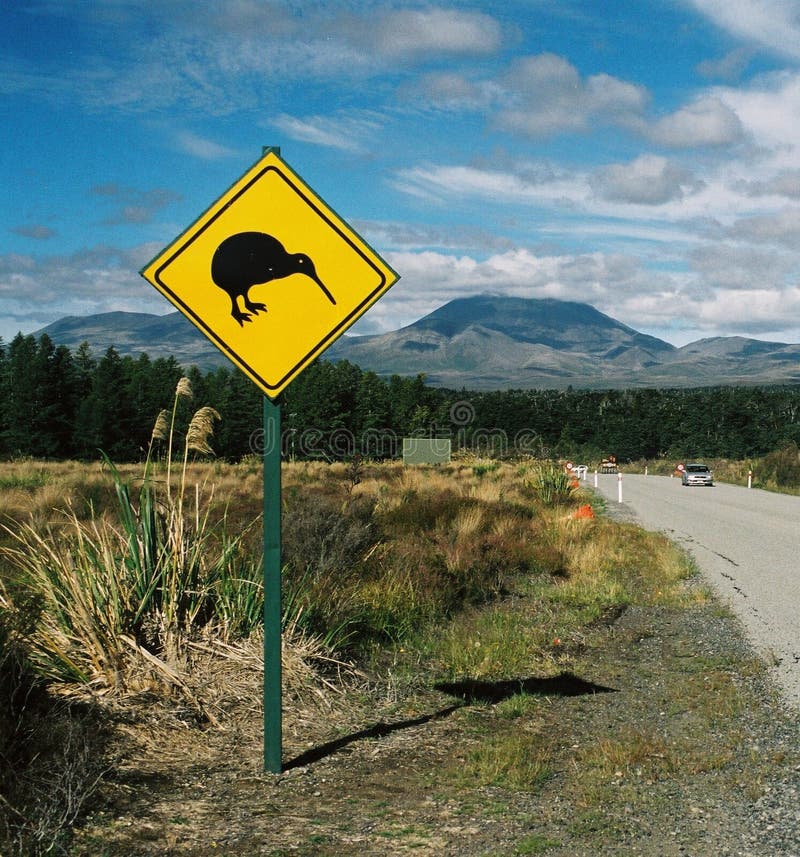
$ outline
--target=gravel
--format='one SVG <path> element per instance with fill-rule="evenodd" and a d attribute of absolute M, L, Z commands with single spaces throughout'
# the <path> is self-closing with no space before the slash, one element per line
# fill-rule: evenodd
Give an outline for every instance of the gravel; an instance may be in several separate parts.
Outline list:
<path fill-rule="evenodd" d="M 795 720 L 743 634 L 740 622 L 713 603 L 693 609 L 630 607 L 575 662 L 575 673 L 615 692 L 544 697 L 533 713 L 543 740 L 555 753 L 557 771 L 542 788 L 530 791 L 457 784 L 451 771 L 489 736 L 524 727 L 491 705 L 452 707 L 452 699 L 430 690 L 379 700 L 359 722 L 300 722 L 287 717 L 285 751 L 291 759 L 335 736 L 337 746 L 317 760 L 277 776 L 260 774 L 262 738 L 258 717 L 229 732 L 156 731 L 141 717 L 141 741 L 104 794 L 106 811 L 86 823 L 70 857 L 112 853 L 120 857 L 165 857 L 169 855 L 304 855 L 308 857 L 382 857 L 409 854 L 431 857 L 508 857 L 539 853 L 554 857 L 735 857 L 800 857 L 800 757 Z M 679 767 L 644 759 L 641 772 L 630 764 L 587 787 L 587 754 L 604 741 L 614 742 L 638 733 L 658 736 L 667 754 L 675 746 Z M 695 691 L 707 677 L 729 677 L 735 691 L 718 697 L 740 708 L 717 715 Z M 377 723 L 390 724 L 375 737 L 358 738 L 364 727 Z"/>
<path fill-rule="evenodd" d="M 689 633 L 702 635 L 704 650 L 731 653 L 744 660 L 750 657 L 760 660 L 767 668 L 764 673 L 742 679 L 752 696 L 763 701 L 760 706 L 743 711 L 738 720 L 746 741 L 762 757 L 800 759 L 800 732 L 798 724 L 797 664 L 793 663 L 791 676 L 787 677 L 786 665 L 780 670 L 762 636 L 753 632 L 753 614 L 758 615 L 758 607 L 743 602 L 741 590 L 721 588 L 717 570 L 704 569 L 701 552 L 692 550 L 705 578 L 738 618 L 708 624 Z M 762 784 L 760 796 L 753 800 L 715 800 L 712 812 L 742 837 L 739 845 L 709 839 L 705 844 L 681 845 L 679 854 L 721 854 L 739 857 L 800 857 L 800 764 L 790 764 L 787 769 L 777 768 L 773 779 Z M 613 502 L 612 495 L 617 489 L 606 481 L 604 494 L 610 499 L 606 514 L 618 521 L 653 527 L 652 515 L 643 520 L 629 500 L 623 503 Z M 797 647 L 795 626 L 782 631 L 792 648 Z M 674 834 L 678 840 L 686 819 L 676 819 Z M 786 536 L 793 542 L 797 537 L 793 528 Z M 629 497 L 631 480 L 626 477 L 626 488 Z M 695 617 L 689 612 L 684 618 L 691 622 Z M 747 769 L 743 751 L 741 765 Z M 774 580 L 772 585 L 780 588 L 780 583 Z"/>

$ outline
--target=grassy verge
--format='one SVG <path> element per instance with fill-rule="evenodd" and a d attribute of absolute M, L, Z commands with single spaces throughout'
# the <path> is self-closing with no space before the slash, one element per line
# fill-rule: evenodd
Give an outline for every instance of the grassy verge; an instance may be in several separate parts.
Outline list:
<path fill-rule="evenodd" d="M 475 824 L 495 824 L 496 843 L 473 852 L 498 856 L 523 854 L 586 855 L 594 853 L 662 855 L 666 853 L 722 853 L 722 845 L 734 848 L 753 824 L 749 806 L 793 770 L 799 760 L 796 746 L 784 738 L 794 730 L 766 681 L 764 664 L 741 642 L 739 625 L 688 579 L 679 584 L 672 565 L 660 566 L 661 543 L 649 545 L 665 577 L 650 569 L 643 577 L 627 572 L 629 597 L 622 613 L 616 597 L 598 612 L 594 595 L 578 604 L 563 582 L 524 585 L 503 601 L 455 619 L 448 627 L 429 635 L 395 666 L 412 687 L 430 685 L 463 695 L 464 703 L 447 738 L 451 748 L 438 768 L 428 770 L 425 786 Z M 630 546 L 641 551 L 647 537 Z M 342 855 L 340 847 L 320 853 Z"/>
<path fill-rule="evenodd" d="M 476 814 L 502 816 L 510 837 L 496 854 L 530 854 L 632 837 L 636 830 L 624 807 L 638 803 L 661 812 L 679 780 L 718 777 L 738 788 L 746 783 L 736 751 L 745 741 L 737 720 L 758 706 L 740 680 L 762 668 L 744 652 L 731 654 L 722 642 L 695 639 L 700 629 L 729 621 L 709 599 L 687 558 L 663 537 L 586 512 L 590 501 L 556 468 L 531 462 L 404 469 L 398 465 L 355 462 L 348 465 L 295 464 L 284 467 L 284 660 L 290 676 L 284 708 L 290 733 L 286 752 L 295 754 L 381 721 L 414 720 L 448 700 L 457 708 L 442 723 L 454 739 L 452 754 L 420 747 L 416 779 L 406 784 L 409 802 L 424 787 Z M 168 706 L 194 701 L 194 726 L 232 721 L 241 709 L 258 712 L 260 676 L 253 592 L 259 588 L 260 547 L 252 531 L 261 506 L 260 466 L 205 464 L 184 461 L 173 488 L 164 462 L 154 461 L 148 482 L 138 468 L 84 472 L 82 482 L 73 467 L 36 465 L 36 481 L 16 471 L 5 496 L 7 521 L 3 595 L 9 615 L 30 620 L 23 633 L 7 624 L 5 640 L 47 687 L 134 713 L 142 688 Z M 296 853 L 344 854 L 333 826 Z M 379 810 L 357 784 L 367 769 L 347 772 L 347 793 L 364 814 Z M 425 822 L 386 826 L 386 836 L 425 840 Z M 777 758 L 753 758 L 748 771 L 752 790 Z M 71 498 L 72 514 L 54 513 L 48 503 L 58 489 Z M 236 652 L 238 671 L 233 691 L 229 672 L 214 665 Z M 58 611 L 37 612 L 37 599 L 51 598 Z M 58 670 L 45 655 L 55 639 Z M 342 805 L 330 823 L 342 824 Z"/>

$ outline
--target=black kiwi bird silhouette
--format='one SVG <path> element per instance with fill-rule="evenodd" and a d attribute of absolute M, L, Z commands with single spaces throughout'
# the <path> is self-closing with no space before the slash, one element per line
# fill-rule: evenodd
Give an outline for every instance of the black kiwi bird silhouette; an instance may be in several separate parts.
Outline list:
<path fill-rule="evenodd" d="M 214 253 L 211 264 L 211 276 L 214 283 L 229 295 L 231 302 L 231 316 L 242 326 L 258 313 L 268 311 L 265 304 L 251 301 L 248 293 L 253 286 L 264 284 L 296 274 L 302 274 L 313 280 L 320 288 L 332 304 L 336 304 L 334 297 L 319 277 L 312 260 L 305 254 L 288 252 L 277 238 L 265 233 L 252 231 L 234 234 L 222 241 Z M 240 296 L 247 312 L 240 310 L 238 302 Z"/>

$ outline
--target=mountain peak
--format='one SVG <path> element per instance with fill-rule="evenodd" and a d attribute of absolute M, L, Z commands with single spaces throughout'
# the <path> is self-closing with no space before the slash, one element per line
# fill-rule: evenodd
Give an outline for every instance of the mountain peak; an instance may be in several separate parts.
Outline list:
<path fill-rule="evenodd" d="M 609 349 L 627 345 L 634 345 L 655 352 L 671 352 L 675 347 L 663 341 L 638 332 L 587 304 L 548 298 L 542 299 L 480 295 L 451 301 L 398 333 L 429 331 L 451 338 L 471 327 L 478 326 L 501 333 L 518 342 L 543 345 L 553 348 L 572 351 L 578 347 L 587 348 L 593 353 L 603 353 Z"/>
<path fill-rule="evenodd" d="M 329 360 L 345 359 L 383 376 L 424 374 L 430 384 L 462 389 L 551 388 L 692 387 L 742 383 L 800 383 L 800 346 L 763 342 L 735 337 L 705 339 L 678 349 L 660 339 L 642 334 L 589 305 L 571 301 L 481 295 L 453 300 L 411 325 L 379 336 L 343 336 L 322 355 Z M 185 367 L 196 365 L 205 371 L 229 363 L 224 355 L 178 311 L 161 316 L 139 313 L 111 312 L 81 318 L 72 316 L 56 322 L 33 335 L 48 334 L 54 343 L 75 349 L 86 340 L 97 357 L 113 346 L 122 356 L 148 353 L 152 358 L 172 356 Z"/>

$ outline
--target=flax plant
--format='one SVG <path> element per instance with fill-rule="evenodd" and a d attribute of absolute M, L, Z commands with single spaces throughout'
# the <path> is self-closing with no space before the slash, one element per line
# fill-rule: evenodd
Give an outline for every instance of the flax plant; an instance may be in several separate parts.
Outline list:
<path fill-rule="evenodd" d="M 169 425 L 166 458 L 166 489 L 164 497 L 160 497 L 149 472 L 153 441 L 163 437 L 166 424 L 166 412 L 162 410 L 156 419 L 137 506 L 132 502 L 129 488 L 112 462 L 106 459 L 114 479 L 121 522 L 127 538 L 127 565 L 135 570 L 134 581 L 141 600 L 137 618 L 154 607 L 159 644 L 170 663 L 181 659 L 182 639 L 201 620 L 209 621 L 214 586 L 222 579 L 227 579 L 226 566 L 235 561 L 242 536 L 230 540 L 223 534 L 220 544 L 210 518 L 210 496 L 201 513 L 200 487 L 196 485 L 193 517 L 186 514 L 186 487 L 189 453 L 214 454 L 209 442 L 218 412 L 210 407 L 202 407 L 193 415 L 185 436 L 178 493 L 174 495 L 172 489 L 172 453 L 177 405 L 180 399 L 193 395 L 188 379 L 182 377 L 177 386 Z"/>
<path fill-rule="evenodd" d="M 32 660 L 41 674 L 52 680 L 80 683 L 103 691 L 130 687 L 143 672 L 185 689 L 180 673 L 186 664 L 188 642 L 211 625 L 223 640 L 249 634 L 260 622 L 261 587 L 259 558 L 246 555 L 241 546 L 245 532 L 230 537 L 224 514 L 221 521 L 212 521 L 213 488 L 207 495 L 196 485 L 191 512 L 187 480 L 190 451 L 211 455 L 210 437 L 219 414 L 211 407 L 201 407 L 193 416 L 185 436 L 178 490 L 172 490 L 173 443 L 177 402 L 191 393 L 187 379 L 181 379 L 177 387 L 171 416 L 163 409 L 156 419 L 139 489 L 134 489 L 105 455 L 118 500 L 113 515 L 91 513 L 88 521 L 81 521 L 70 507 L 57 526 L 36 527 L 35 522 L 4 528 L 11 544 L 1 550 L 14 571 L 15 587 L 37 598 L 41 606 L 38 623 L 31 634 Z M 153 444 L 168 437 L 165 486 L 153 479 Z"/>
<path fill-rule="evenodd" d="M 537 492 L 542 502 L 547 506 L 564 505 L 572 499 L 575 492 L 573 485 L 573 477 L 566 473 L 564 469 L 552 463 L 542 463 L 532 469 L 525 479 L 527 485 Z"/>

